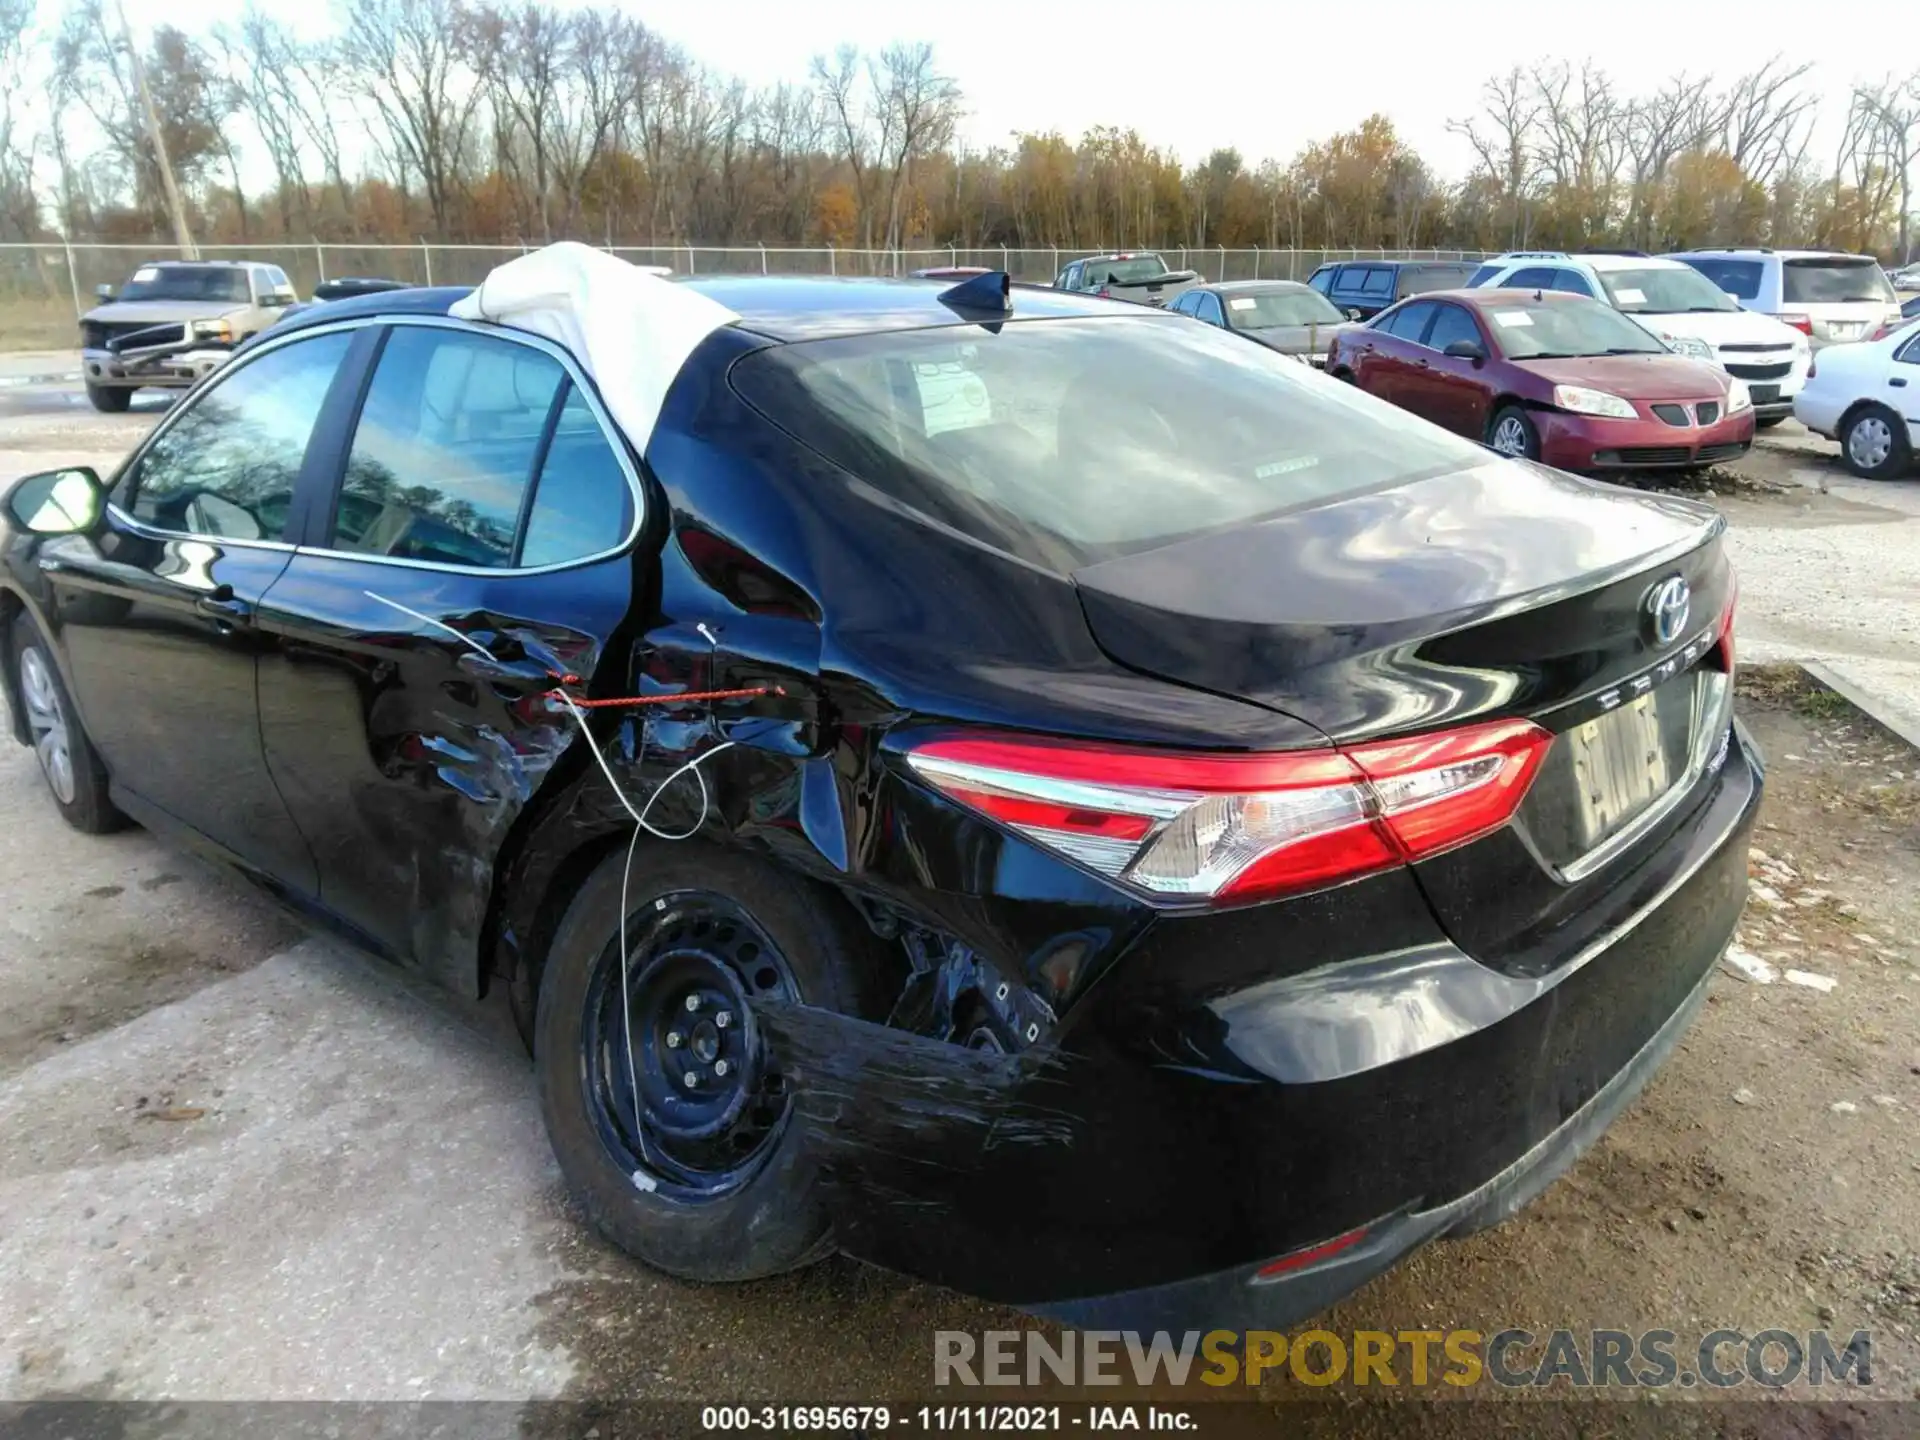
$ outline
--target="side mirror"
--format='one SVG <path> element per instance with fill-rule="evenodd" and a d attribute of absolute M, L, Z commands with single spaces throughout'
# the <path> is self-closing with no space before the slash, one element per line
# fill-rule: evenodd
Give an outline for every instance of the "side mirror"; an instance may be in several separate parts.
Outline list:
<path fill-rule="evenodd" d="M 114 287 L 109 284 L 104 283 L 96 285 L 94 293 L 97 298 L 104 301 L 111 301 L 114 296 Z"/>
<path fill-rule="evenodd" d="M 1351 321 L 1360 321 L 1364 318 L 1361 311 L 1357 308 L 1350 308 L 1345 311 L 1347 319 Z"/>
<path fill-rule="evenodd" d="M 30 475 L 17 482 L 6 500 L 9 517 L 28 533 L 47 535 L 79 534 L 91 530 L 100 520 L 105 504 L 105 489 L 97 473 L 91 467 L 75 467 Z"/>
<path fill-rule="evenodd" d="M 1449 343 L 1443 352 L 1447 357 L 1471 360 L 1477 362 L 1486 359 L 1484 348 L 1477 342 L 1469 339 L 1461 339 Z"/>

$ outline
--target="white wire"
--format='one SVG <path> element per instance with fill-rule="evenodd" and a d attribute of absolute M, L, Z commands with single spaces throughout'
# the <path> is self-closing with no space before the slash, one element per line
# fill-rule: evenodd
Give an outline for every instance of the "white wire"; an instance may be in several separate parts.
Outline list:
<path fill-rule="evenodd" d="M 697 767 L 708 758 L 734 746 L 735 742 L 727 740 L 687 761 L 662 781 L 641 809 L 636 811 L 620 786 L 589 729 L 584 714 L 562 687 L 553 691 L 561 699 L 578 723 L 581 735 L 619 801 L 637 825 L 629 842 L 621 883 L 618 936 L 620 956 L 621 1004 L 628 1080 L 634 1108 L 635 1138 L 645 1159 L 645 1139 L 635 1067 L 631 1017 L 627 920 L 629 909 L 629 882 L 639 836 L 643 830 L 663 840 L 676 841 L 691 838 L 704 824 L 711 802 L 703 774 Z M 654 804 L 682 775 L 691 771 L 700 787 L 701 811 L 693 826 L 679 834 L 670 834 L 650 824 L 647 818 Z M 634 1175 L 635 1184 L 641 1184 L 641 1175 Z"/>

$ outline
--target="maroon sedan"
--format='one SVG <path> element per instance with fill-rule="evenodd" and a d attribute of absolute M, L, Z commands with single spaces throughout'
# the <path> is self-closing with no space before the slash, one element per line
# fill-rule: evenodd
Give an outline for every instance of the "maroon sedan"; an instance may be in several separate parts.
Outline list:
<path fill-rule="evenodd" d="M 1744 454 L 1751 445 L 1756 423 L 1745 383 L 1717 367 L 1673 353 L 1657 338 L 1620 312 L 1586 297 L 1556 291 L 1474 290 L 1422 294 L 1383 311 L 1365 326 L 1336 337 L 1329 351 L 1327 371 L 1452 431 L 1482 442 L 1503 455 L 1536 459 L 1570 471 L 1700 467 Z"/>

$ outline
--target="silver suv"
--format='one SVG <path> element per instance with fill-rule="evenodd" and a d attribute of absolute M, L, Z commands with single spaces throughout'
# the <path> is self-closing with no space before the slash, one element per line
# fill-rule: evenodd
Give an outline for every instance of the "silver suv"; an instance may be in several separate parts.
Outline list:
<path fill-rule="evenodd" d="M 1695 268 L 1746 309 L 1770 315 L 1808 336 L 1813 348 L 1865 339 L 1900 312 L 1899 300 L 1877 260 L 1870 256 L 1831 252 L 1748 248 L 1695 250 L 1668 255 Z"/>
<path fill-rule="evenodd" d="M 237 261 L 152 262 L 138 267 L 117 295 L 106 285 L 96 292 L 104 302 L 80 318 L 82 362 L 88 398 L 98 411 L 125 412 L 135 390 L 147 386 L 184 390 L 224 363 L 236 345 L 273 324 L 298 299 L 286 273 L 277 266 Z"/>

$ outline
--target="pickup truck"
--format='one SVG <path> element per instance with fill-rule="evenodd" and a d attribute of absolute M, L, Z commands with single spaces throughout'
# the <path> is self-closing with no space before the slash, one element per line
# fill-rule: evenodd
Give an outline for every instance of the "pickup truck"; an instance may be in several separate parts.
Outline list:
<path fill-rule="evenodd" d="M 236 345 L 273 324 L 298 299 L 286 274 L 278 266 L 234 261 L 155 262 L 139 266 L 117 295 L 105 284 L 95 292 L 104 302 L 80 318 L 82 365 L 88 399 L 98 411 L 125 412 L 135 391 L 145 386 L 184 390 L 226 362 Z"/>
<path fill-rule="evenodd" d="M 1106 253 L 1077 260 L 1063 268 L 1053 285 L 1057 288 L 1163 307 L 1191 286 L 1202 283 L 1202 277 L 1192 270 L 1171 271 L 1157 252 Z"/>

